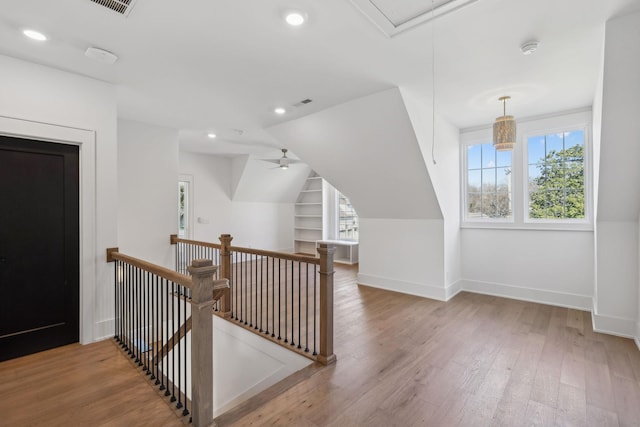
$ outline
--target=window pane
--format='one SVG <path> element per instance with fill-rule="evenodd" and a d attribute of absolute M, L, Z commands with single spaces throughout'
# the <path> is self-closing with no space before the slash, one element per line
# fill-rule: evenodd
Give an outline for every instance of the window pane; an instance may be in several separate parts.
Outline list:
<path fill-rule="evenodd" d="M 482 192 L 492 193 L 496 191 L 496 168 L 491 168 L 487 169 L 482 169 Z"/>
<path fill-rule="evenodd" d="M 496 193 L 482 193 L 482 213 L 484 217 L 493 218 L 497 216 L 497 197 Z"/>
<path fill-rule="evenodd" d="M 529 217 L 537 219 L 546 218 L 546 208 L 547 204 L 545 192 L 541 191 L 536 191 L 529 194 L 530 201 L 529 208 Z"/>
<path fill-rule="evenodd" d="M 477 192 L 472 193 L 468 193 L 467 198 L 467 218 L 481 218 L 481 193 Z"/>
<path fill-rule="evenodd" d="M 566 218 L 583 219 L 585 218 L 584 201 L 584 191 L 576 192 L 569 191 L 565 195 L 565 212 Z"/>
<path fill-rule="evenodd" d="M 477 192 L 481 191 L 481 186 L 482 170 L 473 170 L 468 172 L 467 189 L 468 192 Z"/>
<path fill-rule="evenodd" d="M 496 150 L 491 143 L 481 144 L 482 150 L 482 167 L 485 168 L 489 167 L 490 168 L 495 167 Z"/>
<path fill-rule="evenodd" d="M 467 154 L 468 155 L 467 160 L 467 165 L 468 169 L 481 169 L 481 145 L 473 145 L 468 147 Z"/>
<path fill-rule="evenodd" d="M 510 191 L 511 183 L 511 168 L 510 167 L 506 168 L 497 168 L 497 191 Z"/>
<path fill-rule="evenodd" d="M 584 192 L 584 164 L 581 162 L 575 162 L 571 161 L 569 162 L 565 162 L 564 167 L 564 184 L 567 190 Z"/>
<path fill-rule="evenodd" d="M 565 148 L 567 149 L 571 147 L 578 146 L 584 146 L 584 130 L 577 130 L 579 131 L 564 132 L 565 142 Z"/>
<path fill-rule="evenodd" d="M 560 189 L 550 190 L 546 192 L 547 196 L 547 216 L 550 218 L 560 219 L 565 217 L 564 209 L 565 199 L 564 194 L 564 190 Z"/>
<path fill-rule="evenodd" d="M 545 155 L 545 140 L 544 136 L 537 136 L 535 137 L 528 138 L 527 149 L 528 147 L 528 160 L 527 160 L 529 164 L 535 164 L 539 162 L 544 161 Z"/>
<path fill-rule="evenodd" d="M 512 213 L 511 193 L 507 191 L 498 191 L 497 196 L 497 216 L 503 218 L 510 217 Z"/>
<path fill-rule="evenodd" d="M 546 136 L 546 155 L 548 160 L 548 156 L 553 152 L 558 153 L 562 152 L 564 147 L 563 146 L 563 141 L 564 137 L 562 132 L 558 134 L 551 134 Z"/>
<path fill-rule="evenodd" d="M 497 154 L 497 162 L 496 166 L 499 167 L 510 167 L 511 165 L 511 157 L 512 151 L 499 151 L 495 154 Z"/>

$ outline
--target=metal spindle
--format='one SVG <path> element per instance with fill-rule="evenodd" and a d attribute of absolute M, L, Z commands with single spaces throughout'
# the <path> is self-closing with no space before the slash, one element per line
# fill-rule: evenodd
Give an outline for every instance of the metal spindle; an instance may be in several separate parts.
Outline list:
<path fill-rule="evenodd" d="M 279 265 L 278 272 L 279 272 L 278 277 L 278 308 L 279 306 L 278 313 L 278 335 L 277 339 L 281 341 L 281 285 L 281 280 L 282 274 L 281 265 L 281 261 L 282 260 L 278 259 L 278 267 Z M 286 281 L 286 275 L 285 277 L 285 283 Z"/>
<path fill-rule="evenodd" d="M 275 337 L 275 258 L 272 257 L 272 293 L 272 331 L 271 338 Z"/>
<path fill-rule="evenodd" d="M 154 275 L 153 277 L 151 289 L 151 301 L 152 305 L 151 316 L 151 321 L 153 325 L 153 331 L 151 335 L 152 339 L 153 339 L 152 352 L 151 380 L 155 380 L 155 385 L 160 384 L 157 378 L 158 345 L 157 346 L 158 338 L 158 311 L 157 288 L 157 280 L 158 276 Z"/>
<path fill-rule="evenodd" d="M 175 324 L 175 283 L 171 281 L 171 319 L 172 323 L 171 338 L 171 366 L 171 378 L 172 390 L 170 402 L 176 401 L 175 392 L 175 381 L 176 377 L 175 372 L 175 333 L 176 329 Z"/>
<path fill-rule="evenodd" d="M 189 414 L 187 406 L 187 393 L 188 387 L 187 364 L 187 304 L 187 297 L 186 294 L 183 300 L 184 316 L 184 339 L 185 343 L 183 351 L 184 361 L 184 409 L 181 415 L 185 416 Z M 184 289 L 186 293 L 186 288 L 184 288 Z"/>
<path fill-rule="evenodd" d="M 241 254 L 244 258 L 243 264 L 244 268 L 244 272 L 243 279 L 244 289 L 243 293 L 245 297 L 244 298 L 244 309 L 243 313 L 244 323 L 246 325 L 248 324 L 247 319 L 247 306 L 248 308 L 246 291 L 248 287 L 247 278 L 247 270 L 246 257 L 246 253 Z"/>
<path fill-rule="evenodd" d="M 295 281 L 294 277 L 295 265 L 293 259 L 291 262 L 291 329 L 291 346 L 294 346 L 295 344 L 294 340 L 295 336 L 294 307 L 294 281 Z"/>
<path fill-rule="evenodd" d="M 174 339 L 177 334 L 178 340 L 178 346 L 177 350 L 178 360 L 178 402 L 176 408 L 180 409 L 182 407 L 180 390 L 181 390 L 181 354 L 181 345 L 182 341 L 180 335 L 181 315 L 180 304 L 181 292 L 182 286 L 178 285 L 177 290 L 178 299 L 177 300 L 177 329 L 174 333 Z M 175 352 L 175 345 L 174 350 Z"/>
<path fill-rule="evenodd" d="M 164 345 L 163 358 L 165 361 L 165 369 L 163 373 L 163 377 L 166 378 L 165 396 L 169 396 L 171 394 L 169 388 L 169 322 L 169 287 L 167 279 L 163 279 L 163 292 L 165 300 L 165 338 Z"/>
<path fill-rule="evenodd" d="M 142 354 L 143 370 L 145 373 L 148 369 L 147 359 L 148 355 L 147 342 L 147 326 L 146 328 L 147 320 L 147 308 L 148 306 L 146 300 L 147 296 L 146 292 L 147 288 L 149 273 L 144 271 L 143 276 L 143 280 L 142 287 L 141 291 L 142 295 L 141 299 L 142 303 L 142 310 L 143 328 L 141 332 L 141 345 L 140 343 Z"/>
<path fill-rule="evenodd" d="M 269 257 L 267 257 L 266 262 L 266 282 L 267 280 L 266 287 L 266 315 L 265 319 L 266 323 L 266 327 L 265 334 L 269 336 L 269 289 L 268 285 L 269 279 Z"/>
<path fill-rule="evenodd" d="M 308 328 L 309 326 L 308 322 L 309 312 L 309 300 L 308 296 L 309 290 L 309 265 L 307 262 L 306 265 L 305 290 L 305 325 L 306 323 L 305 330 L 305 352 L 309 352 L 308 340 L 309 338 Z"/>
<path fill-rule="evenodd" d="M 314 317 L 314 321 L 313 319 L 314 327 L 314 332 L 313 355 L 317 355 L 316 346 L 316 335 L 317 325 L 316 327 L 317 310 L 316 306 L 317 300 L 316 284 L 317 278 L 317 266 L 318 265 L 314 264 L 314 288 L 313 286 L 314 292 L 314 311 L 313 309 Z"/>
<path fill-rule="evenodd" d="M 261 255 L 259 259 L 260 263 L 260 304 L 258 309 L 259 323 L 259 332 L 262 333 L 263 331 L 262 327 L 263 305 L 262 306 L 263 300 L 263 258 Z M 258 325 L 255 326 L 258 327 Z"/>
<path fill-rule="evenodd" d="M 298 344 L 297 348 L 299 349 L 303 348 L 301 346 L 301 269 L 302 271 L 301 266 L 299 261 L 298 264 Z"/>

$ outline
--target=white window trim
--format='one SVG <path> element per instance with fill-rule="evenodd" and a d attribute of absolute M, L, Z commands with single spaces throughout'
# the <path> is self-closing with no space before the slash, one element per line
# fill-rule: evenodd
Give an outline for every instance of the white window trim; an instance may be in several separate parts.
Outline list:
<path fill-rule="evenodd" d="M 592 114 L 590 108 L 577 111 L 539 118 L 523 119 L 517 122 L 517 138 L 516 145 L 512 153 L 512 218 L 506 219 L 478 219 L 470 220 L 466 218 L 467 200 L 467 146 L 485 143 L 492 140 L 492 128 L 488 127 L 466 131 L 461 131 L 461 203 L 461 228 L 484 228 L 507 229 L 540 230 L 593 231 L 593 181 L 592 148 L 593 144 L 592 131 Z M 528 188 L 528 176 L 527 141 L 529 137 L 571 130 L 584 130 L 585 206 L 585 220 L 568 219 L 562 220 L 538 219 L 529 219 L 528 214 L 529 205 Z"/>
<path fill-rule="evenodd" d="M 488 140 L 486 136 L 483 132 L 467 139 L 463 137 L 464 140 L 462 144 L 461 157 L 461 166 L 462 174 L 461 181 L 462 185 L 461 200 L 461 224 L 464 226 L 470 225 L 489 228 L 506 226 L 508 224 L 513 224 L 515 216 L 515 203 L 513 199 L 515 191 L 513 191 L 514 185 L 513 168 L 514 156 L 511 152 L 512 184 L 511 201 L 513 209 L 511 217 L 505 218 L 487 218 L 467 219 L 467 212 L 468 195 L 467 186 L 468 182 L 467 171 L 468 162 L 467 157 L 468 147 L 474 145 L 485 144 L 491 141 L 491 135 Z"/>

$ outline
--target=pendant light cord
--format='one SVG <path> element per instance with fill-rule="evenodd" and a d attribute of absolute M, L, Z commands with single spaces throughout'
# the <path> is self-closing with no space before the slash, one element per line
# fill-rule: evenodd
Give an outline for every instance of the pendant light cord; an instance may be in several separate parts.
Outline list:
<path fill-rule="evenodd" d="M 435 17 L 434 12 L 435 4 L 435 0 L 432 0 L 431 21 L 431 42 L 432 82 L 432 144 L 431 151 L 432 161 L 434 165 L 436 165 L 435 152 L 435 99 L 436 95 L 435 78 Z"/>

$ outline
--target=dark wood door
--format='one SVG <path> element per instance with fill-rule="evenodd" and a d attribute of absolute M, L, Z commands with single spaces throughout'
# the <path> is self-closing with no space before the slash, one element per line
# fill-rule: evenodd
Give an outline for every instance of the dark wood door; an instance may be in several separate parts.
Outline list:
<path fill-rule="evenodd" d="M 79 150 L 76 146 L 0 136 L 0 361 L 79 341 Z"/>

